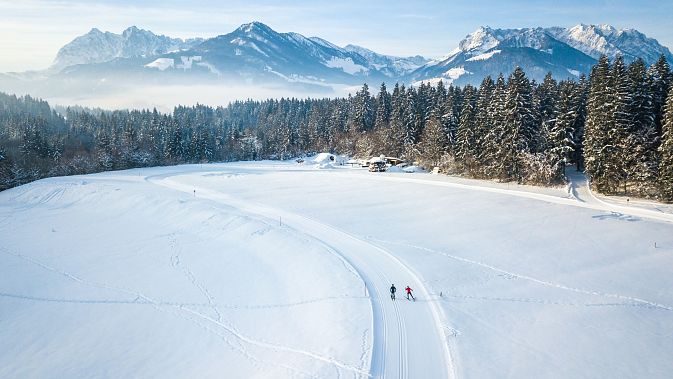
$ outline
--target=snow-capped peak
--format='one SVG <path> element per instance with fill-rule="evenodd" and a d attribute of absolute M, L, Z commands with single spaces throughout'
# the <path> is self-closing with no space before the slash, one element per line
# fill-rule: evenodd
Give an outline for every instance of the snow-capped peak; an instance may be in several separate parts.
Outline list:
<path fill-rule="evenodd" d="M 257 21 L 252 21 L 254 22 L 247 23 L 240 26 L 236 31 L 239 31 L 249 35 L 253 34 L 275 32 L 265 24 Z"/>
<path fill-rule="evenodd" d="M 547 28 L 547 32 L 559 40 L 571 46 L 596 59 L 602 54 L 614 59 L 618 55 L 622 55 L 628 60 L 642 58 L 649 63 L 653 63 L 662 54 L 670 60 L 673 60 L 673 56 L 667 48 L 661 45 L 655 40 L 646 36 L 635 29 L 618 29 L 610 25 L 605 24 L 595 25 L 579 24 L 569 29 L 561 28 Z"/>
<path fill-rule="evenodd" d="M 130 27 L 129 27 L 122 32 L 122 36 L 127 37 L 132 34 L 137 33 L 141 31 L 137 26 L 132 26 Z"/>
<path fill-rule="evenodd" d="M 489 27 L 481 26 L 474 32 L 466 36 L 459 44 L 459 49 L 464 52 L 469 52 L 475 55 L 481 54 L 490 49 L 496 46 L 500 43 L 500 39 L 496 37 L 493 30 Z"/>
<path fill-rule="evenodd" d="M 190 47 L 202 41 L 201 39 L 196 39 L 185 41 L 168 37 L 163 35 L 156 35 L 150 31 L 141 29 L 135 26 L 131 26 L 119 34 L 108 32 L 103 32 L 96 28 L 92 28 L 88 33 L 78 37 L 60 49 L 51 68 L 56 70 L 60 70 L 66 67 L 79 64 L 89 64 L 106 62 L 116 58 L 126 58 L 158 55 L 171 51 Z"/>
<path fill-rule="evenodd" d="M 536 80 L 542 79 L 549 71 L 559 79 L 566 79 L 570 74 L 574 77 L 589 73 L 592 66 L 603 53 L 613 60 L 618 55 L 623 56 L 627 63 L 641 57 L 647 64 L 653 64 L 662 54 L 672 63 L 673 57 L 668 49 L 634 29 L 619 29 L 607 24 L 595 25 L 580 24 L 570 28 L 555 27 L 545 28 L 498 29 L 482 26 L 464 38 L 455 49 L 447 55 L 420 68 L 410 75 L 413 81 L 423 81 L 446 78 L 472 84 L 478 84 L 487 74 L 493 77 L 502 72 L 511 72 L 516 66 L 520 66 Z"/>

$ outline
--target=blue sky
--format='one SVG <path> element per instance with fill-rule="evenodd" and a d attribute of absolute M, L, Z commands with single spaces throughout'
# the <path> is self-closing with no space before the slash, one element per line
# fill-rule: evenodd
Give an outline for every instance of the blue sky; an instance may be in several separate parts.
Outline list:
<path fill-rule="evenodd" d="M 538 1 L 444 0 L 349 0 L 255 1 L 123 0 L 119 1 L 101 0 L 0 0 L 0 72 L 47 68 L 59 48 L 77 36 L 85 33 L 93 27 L 117 33 L 132 25 L 174 37 L 209 37 L 230 32 L 241 24 L 254 20 L 263 22 L 280 32 L 294 31 L 309 36 L 318 36 L 340 45 L 351 43 L 367 47 L 378 52 L 395 55 L 423 55 L 429 57 L 441 56 L 453 49 L 464 36 L 483 24 L 497 28 L 514 28 L 538 26 L 572 26 L 579 23 L 592 24 L 607 23 L 619 28 L 635 28 L 668 47 L 673 47 L 673 28 L 670 24 L 670 16 L 673 12 L 673 1 L 575 0 Z"/>

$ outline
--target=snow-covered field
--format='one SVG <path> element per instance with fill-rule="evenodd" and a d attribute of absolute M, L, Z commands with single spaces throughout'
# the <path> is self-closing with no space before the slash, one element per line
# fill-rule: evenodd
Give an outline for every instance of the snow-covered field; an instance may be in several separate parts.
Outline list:
<path fill-rule="evenodd" d="M 286 162 L 247 162 L 145 169 L 48 179 L 0 192 L 0 378 L 144 377 L 176 378 L 379 377 L 402 378 L 558 378 L 572 377 L 669 378 L 673 369 L 673 218 L 668 208 L 626 203 L 615 204 L 591 194 L 576 176 L 569 188 L 541 189 L 459 179 L 420 173 L 370 173 L 360 168 L 325 169 Z M 419 301 L 407 301 L 401 292 L 409 284 Z M 398 299 L 393 303 L 387 291 L 392 282 L 398 287 Z"/>

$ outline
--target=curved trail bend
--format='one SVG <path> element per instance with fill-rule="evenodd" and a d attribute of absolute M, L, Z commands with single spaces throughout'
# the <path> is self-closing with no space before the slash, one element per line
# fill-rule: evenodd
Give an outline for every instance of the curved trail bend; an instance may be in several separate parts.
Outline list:
<path fill-rule="evenodd" d="M 275 220 L 281 217 L 284 226 L 305 234 L 323 243 L 328 249 L 337 254 L 355 269 L 364 281 L 371 300 L 373 323 L 373 343 L 371 353 L 370 376 L 377 378 L 455 378 L 455 368 L 451 358 L 447 337 L 442 322 L 441 309 L 433 302 L 409 302 L 403 296 L 406 284 L 412 287 L 417 297 L 426 299 L 430 296 L 418 276 L 400 261 L 384 249 L 364 240 L 326 224 L 289 212 L 264 205 L 233 198 L 222 192 L 210 188 L 196 187 L 190 183 L 190 177 L 201 176 L 204 172 L 191 172 L 147 177 L 148 182 L 190 194 L 195 190 L 200 198 L 234 207 L 244 212 Z M 393 282 L 398 288 L 398 299 L 393 302 L 389 295 L 389 287 Z"/>

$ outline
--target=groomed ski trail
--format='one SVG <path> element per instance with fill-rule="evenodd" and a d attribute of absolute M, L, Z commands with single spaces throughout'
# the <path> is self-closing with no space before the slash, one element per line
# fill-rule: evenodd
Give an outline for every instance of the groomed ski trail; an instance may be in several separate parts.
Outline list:
<path fill-rule="evenodd" d="M 178 172 L 146 177 L 148 182 L 189 194 L 196 192 L 198 198 L 212 201 L 236 208 L 244 212 L 274 220 L 282 219 L 283 226 L 307 235 L 319 241 L 354 267 L 363 279 L 371 301 L 372 311 L 373 344 L 371 353 L 370 376 L 376 378 L 456 378 L 455 366 L 451 358 L 448 337 L 443 324 L 441 309 L 433 302 L 411 302 L 402 297 L 394 301 L 390 299 L 388 289 L 393 282 L 399 289 L 411 285 L 419 299 L 429 299 L 430 295 L 416 274 L 399 260 L 382 248 L 336 228 L 294 213 L 234 198 L 214 189 L 199 187 L 189 184 L 189 177 L 205 175 L 209 172 L 196 172 L 191 170 L 187 172 Z"/>
<path fill-rule="evenodd" d="M 438 179 L 420 179 L 416 177 L 386 176 L 370 176 L 365 178 L 372 180 L 398 182 L 419 183 L 433 186 L 455 188 L 465 190 L 478 191 L 512 196 L 542 201 L 549 203 L 572 206 L 606 212 L 617 216 L 628 215 L 648 219 L 673 223 L 673 214 L 650 210 L 632 206 L 624 206 L 608 203 L 595 196 L 591 190 L 583 174 L 568 176 L 571 194 L 567 197 L 561 197 L 540 193 L 531 192 L 514 189 L 497 188 L 470 184 L 454 183 L 446 180 Z M 364 176 L 357 176 L 350 173 L 336 173 L 342 177 L 359 178 Z"/>

